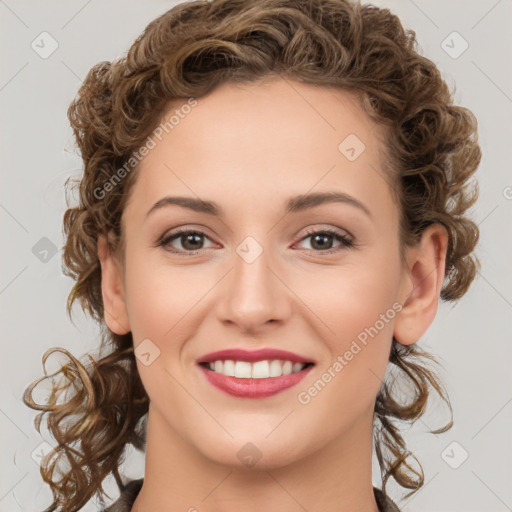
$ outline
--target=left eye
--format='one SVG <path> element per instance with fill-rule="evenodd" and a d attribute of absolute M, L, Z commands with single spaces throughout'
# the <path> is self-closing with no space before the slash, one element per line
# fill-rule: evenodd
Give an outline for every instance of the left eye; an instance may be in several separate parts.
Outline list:
<path fill-rule="evenodd" d="M 351 247 L 353 243 L 350 238 L 337 231 L 327 229 L 323 230 L 310 232 L 304 237 L 300 241 L 311 239 L 310 243 L 314 252 L 321 252 L 330 253 L 340 251 L 344 248 Z M 336 247 L 332 247 L 332 239 L 339 240 L 340 244 Z"/>
<path fill-rule="evenodd" d="M 352 240 L 340 232 L 327 229 L 316 231 L 310 232 L 299 241 L 300 242 L 310 239 L 312 248 L 307 250 L 318 252 L 330 253 L 339 251 L 349 247 L 354 246 Z M 158 245 L 164 247 L 173 247 L 168 251 L 178 254 L 194 254 L 205 247 L 201 247 L 205 239 L 209 239 L 208 236 L 200 231 L 184 230 L 172 234 L 162 239 Z M 181 244 L 182 248 L 177 248 L 170 243 L 178 240 Z M 333 243 L 332 238 L 340 242 L 338 246 L 333 247 Z"/>
<path fill-rule="evenodd" d="M 185 230 L 175 233 L 162 239 L 159 245 L 166 247 L 170 246 L 172 241 L 179 240 L 182 245 L 184 249 L 172 250 L 171 248 L 170 252 L 178 253 L 187 252 L 191 253 L 198 250 L 204 248 L 198 246 L 201 245 L 201 240 L 208 237 L 203 233 L 199 231 Z"/>

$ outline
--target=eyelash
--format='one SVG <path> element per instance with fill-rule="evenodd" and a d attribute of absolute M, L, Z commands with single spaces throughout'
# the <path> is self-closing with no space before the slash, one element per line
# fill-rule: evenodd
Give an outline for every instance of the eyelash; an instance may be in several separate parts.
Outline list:
<path fill-rule="evenodd" d="M 305 249 L 317 254 L 330 255 L 355 246 L 353 240 L 336 230 L 326 228 L 326 229 L 306 231 L 306 234 L 297 242 L 301 242 L 310 237 L 317 234 L 331 235 L 341 242 L 340 246 L 326 250 Z M 157 246 L 166 248 L 170 242 L 181 237 L 182 235 L 193 234 L 209 238 L 206 234 L 197 230 L 183 229 L 163 237 L 157 244 Z M 197 255 L 203 250 L 195 251 L 188 251 L 169 249 L 165 249 L 176 255 L 182 256 Z"/>

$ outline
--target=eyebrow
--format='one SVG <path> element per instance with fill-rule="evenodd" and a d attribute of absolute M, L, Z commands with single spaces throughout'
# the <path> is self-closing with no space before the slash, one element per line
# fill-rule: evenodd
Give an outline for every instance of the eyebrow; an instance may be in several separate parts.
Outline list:
<path fill-rule="evenodd" d="M 300 212 L 328 203 L 344 203 L 350 205 L 359 209 L 371 218 L 373 218 L 369 209 L 362 202 L 350 195 L 342 192 L 319 192 L 300 195 L 290 198 L 287 202 L 285 212 L 286 214 Z M 153 212 L 168 205 L 177 205 L 200 213 L 204 213 L 215 216 L 224 216 L 224 212 L 218 204 L 212 201 L 183 196 L 165 196 L 155 203 L 146 214 L 146 218 Z"/>

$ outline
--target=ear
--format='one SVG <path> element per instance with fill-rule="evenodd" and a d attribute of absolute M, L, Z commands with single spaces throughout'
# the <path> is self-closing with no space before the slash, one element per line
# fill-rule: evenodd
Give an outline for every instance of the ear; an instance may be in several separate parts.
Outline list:
<path fill-rule="evenodd" d="M 130 328 L 125 299 L 122 272 L 120 268 L 119 263 L 108 247 L 105 234 L 98 237 L 98 255 L 101 265 L 101 282 L 105 321 L 109 329 L 115 333 L 121 335 L 130 332 Z"/>
<path fill-rule="evenodd" d="M 437 311 L 441 288 L 445 275 L 446 256 L 448 240 L 448 234 L 444 226 L 437 224 L 432 224 L 425 229 L 419 242 L 416 246 L 407 248 L 406 260 L 408 265 L 404 270 L 404 277 L 400 292 L 402 308 L 396 318 L 394 329 L 394 335 L 397 341 L 404 345 L 410 345 L 417 342 L 426 331 L 433 321 Z"/>

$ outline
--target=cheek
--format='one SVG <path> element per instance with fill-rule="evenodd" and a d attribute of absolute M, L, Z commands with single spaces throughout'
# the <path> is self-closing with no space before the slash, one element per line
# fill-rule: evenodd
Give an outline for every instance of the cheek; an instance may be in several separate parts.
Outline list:
<path fill-rule="evenodd" d="M 318 274 L 313 281 L 308 280 L 308 292 L 304 301 L 316 315 L 317 333 L 324 333 L 323 340 L 328 351 L 327 358 L 321 362 L 321 372 L 331 372 L 325 379 L 336 383 L 327 385 L 335 395 L 329 397 L 336 402 L 342 402 L 348 407 L 358 409 L 373 402 L 380 386 L 389 358 L 393 333 L 394 320 L 400 307 L 397 301 L 400 275 L 400 259 L 392 253 L 374 251 L 370 258 L 363 254 L 357 261 L 349 265 L 326 269 Z M 302 288 L 302 293 L 306 294 L 306 288 Z M 361 401 L 353 400 L 357 396 Z M 326 393 L 324 399 L 331 393 Z M 326 407 L 330 401 L 326 400 Z"/>
<path fill-rule="evenodd" d="M 135 344 L 146 338 L 154 339 L 159 345 L 171 336 L 175 337 L 181 326 L 182 320 L 187 314 L 201 299 L 208 289 L 206 276 L 191 265 L 181 267 L 163 263 L 159 258 L 157 263 L 154 259 L 145 258 L 140 254 L 133 254 L 126 260 L 126 301 L 130 324 Z"/>
<path fill-rule="evenodd" d="M 325 279 L 325 284 L 329 283 L 328 293 L 324 295 L 318 294 L 315 303 L 311 302 L 311 309 L 318 311 L 321 318 L 331 329 L 327 331 L 322 327 L 322 332 L 327 332 L 323 339 L 324 345 L 328 350 L 326 356 L 320 363 L 314 379 L 299 389 L 298 402 L 304 405 L 304 421 L 310 424 L 312 431 L 321 428 L 325 436 L 336 436 L 350 425 L 355 419 L 371 413 L 374 407 L 376 397 L 381 386 L 389 359 L 396 308 L 394 309 L 393 282 L 379 283 L 372 277 L 351 272 L 339 276 L 339 280 Z M 326 417 L 330 418 L 328 424 L 322 423 Z"/>
<path fill-rule="evenodd" d="M 189 402 L 186 393 L 182 396 L 173 378 L 182 379 L 176 372 L 181 360 L 183 345 L 179 340 L 187 340 L 193 333 L 196 326 L 194 319 L 195 307 L 201 300 L 212 284 L 204 272 L 200 272 L 191 265 L 182 267 L 174 266 L 146 258 L 141 254 L 131 254 L 126 261 L 126 298 L 129 320 L 135 347 L 147 339 L 151 340 L 159 350 L 151 348 L 158 356 L 148 366 L 137 360 L 138 371 L 145 389 L 152 401 L 161 401 L 165 398 L 165 402 L 177 406 L 180 400 L 184 400 L 185 405 Z"/>
<path fill-rule="evenodd" d="M 350 263 L 322 268 L 310 274 L 302 273 L 293 277 L 293 289 L 303 302 L 315 314 L 310 318 L 314 318 L 322 333 L 332 341 L 331 347 L 341 351 L 347 342 L 377 323 L 378 330 L 386 336 L 391 335 L 393 322 L 396 312 L 392 307 L 396 300 L 399 287 L 400 269 L 398 260 L 380 253 L 380 257 L 368 258 L 365 254 L 359 259 L 356 255 Z M 383 321 L 380 315 L 384 315 Z"/>

